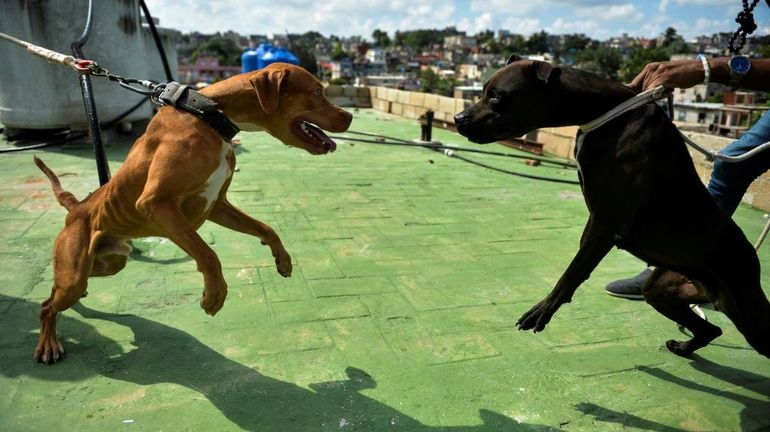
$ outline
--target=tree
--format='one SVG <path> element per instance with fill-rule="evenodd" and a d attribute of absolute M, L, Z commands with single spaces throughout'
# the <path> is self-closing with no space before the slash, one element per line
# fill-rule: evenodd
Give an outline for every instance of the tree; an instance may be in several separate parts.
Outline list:
<path fill-rule="evenodd" d="M 422 92 L 438 94 L 444 96 L 452 96 L 453 94 L 455 85 L 457 84 L 453 78 L 443 78 L 432 69 L 429 68 L 421 72 L 420 76 L 421 88 Z"/>
<path fill-rule="evenodd" d="M 690 52 L 690 49 L 687 44 L 682 37 L 677 32 L 673 27 L 668 27 L 662 35 L 663 39 L 662 47 L 669 51 L 670 54 L 685 54 Z"/>
<path fill-rule="evenodd" d="M 298 34 L 289 34 L 291 51 L 298 57 L 299 65 L 313 74 L 317 74 L 318 70 L 317 60 L 314 54 L 314 51 L 316 44 L 324 39 L 323 35 L 315 31 L 311 31 L 300 35 Z"/>
<path fill-rule="evenodd" d="M 527 50 L 526 45 L 526 41 L 522 35 L 517 34 L 513 34 L 504 41 L 500 50 L 502 56 L 507 59 L 510 55 L 515 53 L 520 54 L 524 54 Z"/>
<path fill-rule="evenodd" d="M 438 84 L 440 77 L 436 72 L 429 68 L 428 68 L 420 73 L 420 80 L 421 88 L 422 92 L 427 93 L 433 93 L 438 86 Z"/>
<path fill-rule="evenodd" d="M 583 34 L 572 34 L 565 36 L 563 46 L 562 44 L 562 49 L 567 52 L 576 52 L 581 51 L 586 49 L 592 41 L 591 39 Z"/>
<path fill-rule="evenodd" d="M 538 33 L 533 33 L 530 37 L 526 42 L 526 48 L 529 53 L 546 53 L 550 51 L 547 41 L 548 34 L 542 30 Z"/>
<path fill-rule="evenodd" d="M 343 49 L 340 44 L 335 44 L 332 50 L 331 59 L 337 61 L 339 61 L 343 59 L 350 59 L 350 55 L 345 51 Z"/>
<path fill-rule="evenodd" d="M 667 61 L 671 58 L 669 52 L 664 48 L 657 47 L 657 48 L 638 49 L 631 54 L 623 63 L 619 71 L 618 78 L 624 82 L 629 82 L 640 73 L 645 66 L 651 62 Z"/>
<path fill-rule="evenodd" d="M 387 33 L 379 29 L 375 29 L 372 34 L 372 38 L 376 47 L 383 48 L 389 47 L 391 45 L 391 41 Z"/>
<path fill-rule="evenodd" d="M 221 65 L 229 65 L 231 66 L 240 65 L 240 57 L 242 52 L 237 46 L 233 39 L 223 37 L 218 34 L 202 44 L 192 53 L 193 62 L 201 55 L 205 53 L 213 54 L 217 56 Z"/>
<path fill-rule="evenodd" d="M 581 69 L 595 73 L 603 77 L 615 80 L 618 78 L 618 71 L 622 63 L 622 55 L 616 50 L 608 47 L 600 46 L 585 49 L 574 54 L 574 60 L 577 66 Z"/>
<path fill-rule="evenodd" d="M 494 32 L 491 30 L 487 29 L 478 33 L 475 35 L 477 42 L 479 45 L 483 45 L 491 41 L 494 41 Z"/>

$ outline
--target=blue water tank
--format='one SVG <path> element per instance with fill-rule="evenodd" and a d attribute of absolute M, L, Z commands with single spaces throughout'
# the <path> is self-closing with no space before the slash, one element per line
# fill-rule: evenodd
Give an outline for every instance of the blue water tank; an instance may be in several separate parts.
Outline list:
<path fill-rule="evenodd" d="M 249 48 L 245 50 L 241 57 L 242 67 L 242 73 L 253 71 L 261 68 L 260 63 L 260 59 L 263 54 L 267 51 L 275 48 L 269 44 L 261 44 L 255 48 Z"/>
<path fill-rule="evenodd" d="M 279 48 L 271 47 L 270 49 L 265 51 L 258 60 L 259 68 L 263 68 L 273 63 L 279 62 L 297 65 L 299 64 L 299 59 L 295 55 L 285 48 Z"/>

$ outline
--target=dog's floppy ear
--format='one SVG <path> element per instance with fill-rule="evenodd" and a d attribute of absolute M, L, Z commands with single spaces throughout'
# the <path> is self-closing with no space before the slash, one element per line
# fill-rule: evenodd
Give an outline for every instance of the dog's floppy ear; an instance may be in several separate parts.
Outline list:
<path fill-rule="evenodd" d="M 279 98 L 281 86 L 289 73 L 285 70 L 279 70 L 266 73 L 260 73 L 249 79 L 257 95 L 260 105 L 265 113 L 270 114 L 276 111 L 279 103 Z"/>
<path fill-rule="evenodd" d="M 533 63 L 533 64 L 537 78 L 542 81 L 546 84 L 555 80 L 560 76 L 561 69 L 550 64 L 551 63 L 537 61 Z"/>
<path fill-rule="evenodd" d="M 506 66 L 514 62 L 518 61 L 522 59 L 518 54 L 514 53 L 508 59 L 506 63 Z"/>

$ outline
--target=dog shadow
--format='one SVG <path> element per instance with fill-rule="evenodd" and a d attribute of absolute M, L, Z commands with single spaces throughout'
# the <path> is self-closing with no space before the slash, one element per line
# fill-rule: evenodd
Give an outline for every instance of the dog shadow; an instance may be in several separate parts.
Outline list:
<path fill-rule="evenodd" d="M 638 370 L 660 379 L 692 390 L 706 393 L 733 400 L 745 405 L 740 414 L 740 430 L 747 431 L 757 427 L 757 419 L 766 419 L 770 409 L 770 402 L 734 392 L 709 387 L 671 374 L 661 369 L 644 366 L 639 366 Z M 735 386 L 749 389 L 770 399 L 770 378 L 743 370 L 718 364 L 693 353 L 689 365 L 697 370 Z M 669 432 L 678 432 L 684 430 L 667 426 L 626 413 L 622 413 L 611 410 L 589 403 L 576 404 L 576 409 L 601 421 L 615 423 L 628 427 L 650 430 Z M 765 425 L 759 428 L 763 430 L 769 425 Z"/>
<path fill-rule="evenodd" d="M 141 385 L 172 383 L 194 390 L 209 400 L 224 416 L 244 430 L 312 431 L 337 430 L 344 426 L 353 430 L 493 432 L 515 430 L 544 432 L 560 430 L 546 426 L 524 424 L 492 411 L 480 410 L 481 425 L 439 427 L 429 426 L 385 404 L 361 394 L 361 390 L 375 388 L 377 382 L 365 371 L 352 367 L 346 368 L 347 379 L 309 385 L 311 390 L 261 374 L 254 369 L 231 360 L 208 347 L 186 332 L 135 315 L 103 313 L 78 304 L 72 308 L 86 320 L 74 319 L 61 314 L 59 318 L 59 332 L 79 339 L 65 341 L 65 350 L 78 353 L 60 364 L 48 366 L 32 363 L 31 353 L 37 339 L 37 312 L 39 305 L 29 301 L 0 294 L 0 311 L 11 312 L 0 316 L 4 331 L 0 333 L 0 347 L 11 348 L 0 350 L 0 374 L 8 377 L 29 376 L 43 380 L 80 381 L 97 375 Z M 133 332 L 135 349 L 125 353 L 117 343 L 103 336 L 86 321 L 97 319 L 127 327 Z"/>
<path fill-rule="evenodd" d="M 659 432 L 687 432 L 686 430 L 667 426 L 659 423 L 636 416 L 627 412 L 620 412 L 612 410 L 590 403 L 585 402 L 574 405 L 576 409 L 586 415 L 594 417 L 598 421 L 606 423 L 614 423 L 620 425 L 623 429 L 630 428 L 642 430 L 649 430 Z"/>

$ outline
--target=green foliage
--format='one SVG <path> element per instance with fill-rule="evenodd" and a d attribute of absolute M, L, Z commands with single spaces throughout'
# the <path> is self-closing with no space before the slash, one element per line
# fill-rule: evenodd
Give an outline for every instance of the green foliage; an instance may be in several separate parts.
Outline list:
<path fill-rule="evenodd" d="M 663 48 L 641 48 L 634 51 L 623 63 L 618 73 L 618 79 L 624 82 L 629 82 L 640 73 L 647 64 L 652 62 L 667 61 L 670 59 L 670 55 L 667 49 Z"/>
<path fill-rule="evenodd" d="M 237 47 L 236 43 L 233 39 L 227 38 L 218 35 L 213 37 L 193 51 L 192 56 L 193 61 L 197 60 L 198 57 L 204 54 L 212 54 L 217 56 L 221 65 L 236 66 L 240 64 L 241 49 Z"/>
<path fill-rule="evenodd" d="M 394 44 L 398 46 L 407 46 L 416 49 L 424 49 L 428 47 L 432 44 L 443 44 L 444 37 L 458 34 L 457 32 L 450 29 L 441 30 L 431 29 L 417 29 L 419 30 L 406 31 L 404 32 L 396 31 L 394 38 Z"/>
<path fill-rule="evenodd" d="M 763 44 L 765 43 L 761 44 L 759 48 L 759 52 L 763 58 L 770 58 L 770 44 Z"/>
<path fill-rule="evenodd" d="M 598 46 L 578 51 L 574 54 L 574 59 L 577 67 L 581 69 L 595 73 L 603 77 L 615 80 L 618 80 L 618 72 L 623 60 L 621 55 L 617 50 L 607 47 Z"/>
<path fill-rule="evenodd" d="M 421 88 L 422 92 L 438 94 L 444 96 L 452 96 L 453 94 L 454 88 L 457 84 L 455 80 L 450 78 L 443 78 L 431 69 L 429 68 L 420 73 Z"/>
<path fill-rule="evenodd" d="M 338 44 L 333 47 L 331 56 L 332 60 L 338 61 L 351 58 L 349 53 L 343 50 L 341 46 Z"/>
<path fill-rule="evenodd" d="M 314 54 L 314 49 L 316 44 L 324 39 L 320 33 L 316 32 L 307 32 L 300 35 L 294 34 L 290 35 L 291 45 L 291 51 L 298 57 L 299 65 L 313 74 L 317 74 L 318 70 L 317 60 Z"/>
<path fill-rule="evenodd" d="M 541 30 L 539 33 L 532 34 L 526 42 L 525 46 L 528 53 L 546 53 L 550 51 L 547 41 L 548 34 L 544 31 Z"/>
<path fill-rule="evenodd" d="M 690 53 L 690 49 L 687 45 L 682 36 L 678 35 L 676 29 L 670 27 L 666 29 L 663 35 L 663 39 L 662 48 L 668 50 L 670 54 L 683 54 Z"/>
<path fill-rule="evenodd" d="M 501 56 L 506 59 L 512 54 L 522 54 L 527 52 L 526 42 L 525 38 L 521 35 L 515 34 L 506 39 L 501 45 L 500 52 Z"/>
<path fill-rule="evenodd" d="M 723 92 L 719 92 L 708 98 L 707 98 L 706 102 L 715 103 L 723 103 L 724 101 L 724 94 Z"/>
<path fill-rule="evenodd" d="M 591 43 L 592 39 L 588 37 L 583 34 L 572 34 L 570 35 L 566 35 L 563 44 L 562 49 L 567 52 L 578 52 L 586 49 Z"/>
<path fill-rule="evenodd" d="M 391 40 L 386 31 L 382 31 L 379 29 L 375 29 L 372 34 L 372 38 L 376 47 L 383 48 L 391 46 Z"/>
<path fill-rule="evenodd" d="M 494 31 L 488 29 L 478 33 L 475 35 L 477 42 L 479 45 L 483 45 L 491 41 L 494 41 L 494 36 L 495 38 Z"/>

